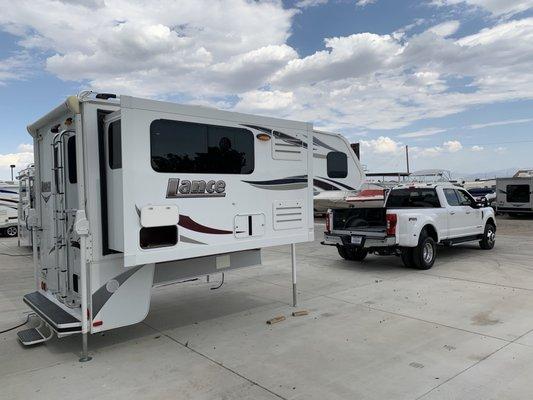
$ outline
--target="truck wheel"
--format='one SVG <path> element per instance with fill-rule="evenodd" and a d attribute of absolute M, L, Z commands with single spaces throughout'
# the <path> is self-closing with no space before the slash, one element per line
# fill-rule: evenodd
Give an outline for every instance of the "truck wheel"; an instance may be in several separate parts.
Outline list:
<path fill-rule="evenodd" d="M 485 228 L 482 240 L 479 243 L 481 249 L 485 250 L 489 250 L 493 248 L 495 244 L 496 234 L 496 229 L 494 225 L 490 223 L 487 223 L 485 227 Z"/>
<path fill-rule="evenodd" d="M 18 231 L 16 226 L 12 226 L 5 229 L 5 232 L 8 237 L 13 237 L 17 236 Z"/>
<path fill-rule="evenodd" d="M 422 232 L 419 239 L 418 245 L 413 250 L 413 257 L 414 267 L 418 269 L 425 270 L 430 269 L 433 265 L 435 261 L 436 257 L 437 247 L 435 242 L 433 238 L 427 236 L 426 232 Z"/>
<path fill-rule="evenodd" d="M 413 248 L 405 247 L 401 249 L 401 258 L 404 265 L 405 266 L 409 268 L 413 268 L 415 265 L 414 266 L 413 253 Z"/>
<path fill-rule="evenodd" d="M 347 246 L 337 246 L 337 249 L 340 256 L 344 259 L 352 261 L 360 261 L 364 260 L 368 254 L 366 250 L 358 248 L 359 249 L 353 249 Z"/>

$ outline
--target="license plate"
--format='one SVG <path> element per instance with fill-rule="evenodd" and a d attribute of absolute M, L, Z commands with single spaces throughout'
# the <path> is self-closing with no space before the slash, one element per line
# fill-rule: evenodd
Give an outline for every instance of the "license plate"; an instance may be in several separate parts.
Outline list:
<path fill-rule="evenodd" d="M 363 241 L 363 237 L 361 236 L 351 236 L 351 244 L 357 245 L 361 245 Z"/>

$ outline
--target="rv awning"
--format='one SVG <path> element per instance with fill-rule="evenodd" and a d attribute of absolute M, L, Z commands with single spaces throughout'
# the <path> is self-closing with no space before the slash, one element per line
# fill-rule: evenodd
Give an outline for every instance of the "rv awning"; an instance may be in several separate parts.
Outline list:
<path fill-rule="evenodd" d="M 55 120 L 66 113 L 73 113 L 78 114 L 80 111 L 79 101 L 77 96 L 69 96 L 65 101 L 45 115 L 33 123 L 27 126 L 28 131 L 34 138 L 36 134 L 38 129 L 42 127 Z"/>

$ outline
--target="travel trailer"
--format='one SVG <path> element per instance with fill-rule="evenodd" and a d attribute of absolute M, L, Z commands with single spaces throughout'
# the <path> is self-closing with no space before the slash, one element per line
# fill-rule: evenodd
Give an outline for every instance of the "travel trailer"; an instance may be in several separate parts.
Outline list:
<path fill-rule="evenodd" d="M 24 169 L 20 171 L 18 176 L 19 186 L 18 220 L 18 230 L 19 246 L 32 247 L 32 235 L 28 223 L 28 219 L 32 208 L 34 208 L 34 165 L 30 164 Z"/>
<path fill-rule="evenodd" d="M 24 296 L 24 301 L 42 320 L 41 326 L 19 332 L 21 342 L 28 345 L 45 341 L 55 333 L 59 337 L 82 333 L 82 361 L 87 360 L 87 335 L 141 322 L 149 311 L 151 287 L 260 264 L 262 247 L 291 244 L 292 254 L 293 299 L 296 303 L 295 243 L 313 240 L 313 148 L 326 147 L 320 142 L 314 142 L 312 124 L 224 111 L 200 106 L 187 106 L 126 96 L 83 92 L 76 96 L 72 96 L 27 128 L 34 141 L 35 207 L 29 212 L 28 224 L 33 234 L 36 291 Z M 332 172 L 340 175 L 348 166 L 346 153 L 331 156 Z"/>
<path fill-rule="evenodd" d="M 10 237 L 17 237 L 18 228 L 18 216 L 19 188 L 17 183 L 13 181 L 0 181 L 0 234 Z"/>
<path fill-rule="evenodd" d="M 533 213 L 533 175 L 526 170 L 520 170 L 512 178 L 496 178 L 496 211 L 499 213 L 518 214 Z"/>
<path fill-rule="evenodd" d="M 315 214 L 324 214 L 330 207 L 341 207 L 345 204 L 345 198 L 351 194 L 360 189 L 362 183 L 365 178 L 365 174 L 356 155 L 351 146 L 344 136 L 337 134 L 315 130 L 313 141 L 313 161 L 314 210 Z M 336 163 L 340 163 L 343 167 L 336 170 Z"/>

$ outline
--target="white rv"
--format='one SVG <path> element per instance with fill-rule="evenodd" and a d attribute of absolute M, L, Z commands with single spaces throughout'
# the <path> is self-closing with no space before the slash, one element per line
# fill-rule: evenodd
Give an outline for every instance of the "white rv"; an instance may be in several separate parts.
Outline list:
<path fill-rule="evenodd" d="M 18 223 L 18 212 L 19 192 L 19 188 L 17 183 L 13 181 L 0 181 L 0 234 L 10 237 L 17 237 L 18 228 L 17 230 Z"/>
<path fill-rule="evenodd" d="M 291 244 L 293 257 L 293 293 L 295 297 L 294 243 L 313 241 L 313 152 L 313 129 L 312 124 L 122 96 L 84 92 L 77 96 L 72 96 L 27 128 L 34 140 L 35 170 L 35 206 L 28 219 L 33 235 L 36 290 L 24 296 L 24 302 L 43 320 L 40 327 L 19 332 L 19 338 L 25 345 L 46 341 L 54 332 L 59 337 L 82 332 L 82 360 L 87 360 L 87 335 L 140 322 L 149 311 L 151 287 L 158 285 L 260 264 L 262 247 Z"/>
<path fill-rule="evenodd" d="M 348 206 L 345 200 L 346 196 L 353 195 L 355 191 L 359 190 L 365 178 L 365 174 L 356 155 L 352 149 L 350 144 L 345 137 L 339 134 L 332 133 L 315 130 L 313 141 L 313 155 L 314 161 L 313 165 L 314 207 L 315 214 L 324 214 L 330 208 Z"/>
<path fill-rule="evenodd" d="M 496 178 L 496 211 L 500 213 L 519 214 L 533 213 L 533 173 L 527 170 L 520 170 L 512 178 Z"/>
<path fill-rule="evenodd" d="M 19 186 L 18 220 L 18 230 L 19 246 L 32 246 L 32 235 L 31 230 L 28 224 L 28 219 L 32 208 L 34 208 L 34 165 L 30 164 L 24 169 L 20 171 L 18 176 Z"/>

